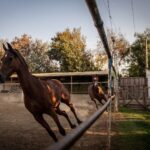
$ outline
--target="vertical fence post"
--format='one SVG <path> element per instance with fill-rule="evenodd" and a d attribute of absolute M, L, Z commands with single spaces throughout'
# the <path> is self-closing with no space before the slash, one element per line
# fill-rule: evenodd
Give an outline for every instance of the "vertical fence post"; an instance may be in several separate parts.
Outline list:
<path fill-rule="evenodd" d="M 110 150 L 111 146 L 111 116 L 112 118 L 111 109 L 111 100 L 107 109 L 108 111 L 108 119 L 107 123 L 108 121 L 107 130 L 107 134 L 108 138 L 107 143 L 107 150 Z"/>
<path fill-rule="evenodd" d="M 71 77 L 71 94 L 73 94 L 73 88 L 72 79 L 72 75 Z"/>
<path fill-rule="evenodd" d="M 108 86 L 108 96 L 111 97 L 112 93 L 112 80 L 111 69 L 113 69 L 116 74 L 115 69 L 112 65 L 112 57 L 108 43 L 107 39 L 103 25 L 103 21 L 102 20 L 95 0 L 85 0 L 86 2 L 93 19 L 94 22 L 98 32 L 101 39 L 106 52 L 109 60 L 109 72 L 108 81 L 109 79 Z M 111 101 L 110 103 L 108 113 L 109 114 L 108 121 L 108 149 L 110 149 L 111 137 L 110 133 L 111 127 Z"/>
<path fill-rule="evenodd" d="M 108 96 L 111 97 L 112 95 L 112 58 L 109 58 L 108 61 L 108 67 L 109 71 L 108 76 Z M 111 100 L 110 103 L 108 107 L 108 138 L 107 142 L 108 140 L 107 146 L 107 150 L 110 150 L 111 142 L 111 116 L 112 118 L 111 113 Z"/>
<path fill-rule="evenodd" d="M 117 112 L 118 112 L 119 98 L 119 90 L 118 79 L 118 75 L 116 75 L 115 78 L 114 82 L 115 96 L 114 107 L 114 111 Z"/>

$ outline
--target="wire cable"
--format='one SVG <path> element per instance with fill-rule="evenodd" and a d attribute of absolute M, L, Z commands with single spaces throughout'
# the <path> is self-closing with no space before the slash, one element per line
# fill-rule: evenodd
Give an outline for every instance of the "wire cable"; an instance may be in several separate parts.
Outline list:
<path fill-rule="evenodd" d="M 110 5 L 109 0 L 107 0 L 108 11 L 109 17 L 111 28 L 112 29 L 113 29 L 112 24 L 112 18 L 110 9 Z"/>
<path fill-rule="evenodd" d="M 133 0 L 131 0 L 131 4 L 132 16 L 133 23 L 134 35 L 136 32 L 135 27 L 135 23 L 134 10 Z"/>

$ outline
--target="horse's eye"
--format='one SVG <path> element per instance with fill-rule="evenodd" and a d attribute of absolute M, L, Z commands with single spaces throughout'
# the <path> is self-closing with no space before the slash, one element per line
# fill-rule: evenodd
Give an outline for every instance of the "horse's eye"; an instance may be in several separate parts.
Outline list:
<path fill-rule="evenodd" d="M 11 57 L 10 56 L 9 61 L 12 61 L 14 59 Z"/>
<path fill-rule="evenodd" d="M 10 64 L 12 62 L 13 58 L 14 57 L 9 57 L 7 60 L 7 64 Z"/>

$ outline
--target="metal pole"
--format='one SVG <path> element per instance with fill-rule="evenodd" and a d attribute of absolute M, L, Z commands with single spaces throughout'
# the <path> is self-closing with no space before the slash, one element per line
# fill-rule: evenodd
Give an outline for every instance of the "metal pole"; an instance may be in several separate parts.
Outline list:
<path fill-rule="evenodd" d="M 107 150 L 110 150 L 111 144 L 111 116 L 112 118 L 111 113 L 111 101 L 108 107 L 108 125 L 107 129 L 108 133 L 108 138 L 107 143 L 108 141 L 107 146 Z M 109 71 L 108 76 L 108 96 L 111 97 L 112 95 L 112 59 L 109 59 L 108 67 Z"/>
<path fill-rule="evenodd" d="M 98 10 L 97 5 L 95 0 L 85 0 L 86 2 L 93 19 L 94 23 L 95 23 L 95 27 L 97 28 L 99 35 L 101 39 L 106 52 L 109 60 L 109 70 L 108 81 L 109 79 L 108 86 L 108 96 L 111 96 L 112 94 L 112 80 L 111 69 L 113 69 L 115 74 L 116 74 L 116 72 L 114 66 L 112 64 L 112 58 L 111 53 L 109 48 L 108 43 L 105 32 L 103 25 L 103 21 L 102 20 L 100 14 Z M 111 129 L 111 104 L 110 104 L 108 112 L 109 112 L 108 121 L 108 149 L 110 149 L 111 137 L 110 133 Z"/>
<path fill-rule="evenodd" d="M 111 119 L 112 121 L 111 117 L 112 119 L 111 108 L 111 103 L 110 101 L 108 108 L 108 127 L 107 125 L 108 130 L 107 128 L 108 134 L 107 132 L 108 136 L 108 141 L 107 146 L 107 150 L 110 150 L 111 146 Z"/>
<path fill-rule="evenodd" d="M 149 67 L 148 62 L 148 54 L 147 41 L 147 36 L 146 38 L 146 44 L 145 42 L 146 46 L 146 71 Z"/>
<path fill-rule="evenodd" d="M 112 55 L 113 59 L 113 62 L 115 67 L 116 73 L 116 75 L 114 77 L 114 88 L 115 94 L 114 107 L 114 111 L 117 112 L 118 112 L 118 100 L 119 102 L 118 95 L 118 73 L 119 75 L 117 60 L 117 54 L 115 50 L 114 49 L 115 40 L 114 42 L 113 40 L 113 49 L 114 53 L 113 51 L 113 57 Z"/>

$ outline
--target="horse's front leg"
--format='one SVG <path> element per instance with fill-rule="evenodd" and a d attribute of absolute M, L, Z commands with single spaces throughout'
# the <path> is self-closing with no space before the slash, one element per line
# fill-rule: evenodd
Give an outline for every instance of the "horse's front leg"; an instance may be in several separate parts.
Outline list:
<path fill-rule="evenodd" d="M 107 101 L 107 99 L 104 93 L 102 96 L 102 98 L 106 103 Z"/>
<path fill-rule="evenodd" d="M 52 108 L 48 110 L 47 114 L 51 116 L 57 125 L 60 133 L 63 135 L 66 135 L 66 133 L 64 129 L 60 123 L 60 122 L 54 109 Z"/>
<path fill-rule="evenodd" d="M 97 96 L 96 99 L 103 105 L 104 105 L 102 101 L 103 98 L 101 96 Z"/>
<path fill-rule="evenodd" d="M 78 118 L 78 117 L 76 113 L 75 109 L 72 103 L 69 103 L 68 105 L 73 113 L 79 125 L 80 124 L 83 122 Z"/>
<path fill-rule="evenodd" d="M 95 103 L 97 110 L 98 108 L 98 106 L 95 99 L 93 98 L 90 99 Z"/>
<path fill-rule="evenodd" d="M 54 133 L 51 129 L 48 124 L 44 119 L 42 115 L 43 114 L 33 114 L 33 115 L 37 122 L 41 124 L 47 131 L 52 138 L 53 138 L 56 143 L 58 140 Z"/>

